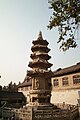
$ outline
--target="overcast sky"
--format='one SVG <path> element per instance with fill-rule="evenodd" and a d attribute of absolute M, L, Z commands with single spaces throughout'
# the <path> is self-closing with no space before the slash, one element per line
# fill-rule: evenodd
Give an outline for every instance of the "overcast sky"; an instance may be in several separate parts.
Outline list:
<path fill-rule="evenodd" d="M 70 66 L 75 64 L 80 61 L 80 41 L 78 40 L 77 42 L 79 43 L 77 48 L 76 49 L 72 49 L 64 53 L 59 51 L 59 44 L 57 44 L 58 37 L 58 33 L 57 29 L 51 30 L 51 31 L 47 29 L 47 25 L 49 24 L 49 19 L 52 12 L 49 8 L 49 5 L 48 0 L 0 0 L 0 74 L 1 76 L 0 81 L 0 85 L 8 85 L 10 82 L 11 80 L 14 84 L 14 82 L 18 84 L 19 80 L 21 82 L 23 81 L 26 74 L 26 72 L 29 68 L 28 69 L 28 64 L 31 59 L 30 58 L 32 42 L 33 40 L 37 39 L 37 38 L 39 31 L 42 31 L 43 37 L 45 39 L 49 42 L 49 46 L 48 46 L 51 50 L 48 54 L 52 57 L 50 61 L 53 65 L 51 69 L 54 71 L 55 70 L 59 68 L 62 68 Z"/>

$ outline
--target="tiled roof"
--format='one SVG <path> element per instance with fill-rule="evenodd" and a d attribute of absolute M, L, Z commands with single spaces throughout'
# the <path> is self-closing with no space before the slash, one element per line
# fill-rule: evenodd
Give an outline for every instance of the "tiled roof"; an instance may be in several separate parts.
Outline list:
<path fill-rule="evenodd" d="M 22 92 L 16 92 L 4 91 L 0 91 L 0 100 L 4 100 L 11 99 L 9 100 L 21 99 L 25 99 L 25 98 Z"/>
<path fill-rule="evenodd" d="M 18 87 L 19 88 L 20 87 L 31 86 L 32 85 L 32 81 L 31 77 L 27 76 L 26 76 L 24 80 Z"/>
<path fill-rule="evenodd" d="M 75 65 L 65 68 L 62 69 L 60 68 L 53 72 L 52 78 L 53 77 L 55 77 L 64 75 L 73 73 L 80 72 L 80 62 Z"/>

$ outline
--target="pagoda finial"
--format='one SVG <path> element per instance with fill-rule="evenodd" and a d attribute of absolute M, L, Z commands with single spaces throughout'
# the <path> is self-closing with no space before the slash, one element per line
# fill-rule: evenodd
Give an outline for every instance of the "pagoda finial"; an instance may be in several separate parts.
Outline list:
<path fill-rule="evenodd" d="M 39 39 L 43 39 L 42 36 L 42 32 L 40 31 L 38 35 L 38 39 L 41 38 Z"/>

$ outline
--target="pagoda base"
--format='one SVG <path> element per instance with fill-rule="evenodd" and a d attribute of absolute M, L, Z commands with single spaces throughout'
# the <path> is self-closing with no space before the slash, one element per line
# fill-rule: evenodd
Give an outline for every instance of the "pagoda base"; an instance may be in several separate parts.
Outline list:
<path fill-rule="evenodd" d="M 15 120 L 21 120 L 19 119 L 26 120 L 77 120 L 79 116 L 79 114 L 78 107 L 76 106 L 71 106 L 71 108 L 68 108 L 64 109 L 66 108 L 62 109 L 57 107 L 58 106 L 53 105 L 47 106 L 49 105 L 43 106 L 31 106 L 27 105 L 29 106 L 24 106 L 23 108 L 16 110 L 15 115 Z"/>
<path fill-rule="evenodd" d="M 40 106 L 31 108 L 34 110 L 32 110 L 33 112 L 33 119 L 31 120 L 78 120 L 76 119 L 80 116 L 79 115 L 78 109 L 75 109 L 75 111 L 72 107 L 72 110 L 57 108 L 59 107 L 53 105 L 51 106 Z"/>

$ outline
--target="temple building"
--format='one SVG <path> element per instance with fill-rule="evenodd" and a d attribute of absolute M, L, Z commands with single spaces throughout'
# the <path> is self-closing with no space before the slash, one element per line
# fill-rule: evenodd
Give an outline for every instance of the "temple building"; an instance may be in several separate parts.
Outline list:
<path fill-rule="evenodd" d="M 30 77 L 26 75 L 26 76 L 24 80 L 18 87 L 18 92 L 22 92 L 26 98 L 26 103 L 29 103 L 30 99 L 29 91 L 32 89 L 32 81 L 31 77 Z"/>
<path fill-rule="evenodd" d="M 51 102 L 54 103 L 62 103 L 64 102 L 68 104 L 72 104 L 74 105 L 78 104 L 80 107 L 80 63 L 77 63 L 77 64 L 63 69 L 59 68 L 59 69 L 53 72 L 53 75 L 51 80 L 52 86 L 52 93 Z"/>
<path fill-rule="evenodd" d="M 22 92 L 18 92 L 4 91 L 0 91 L 0 107 L 3 107 L 4 105 L 8 107 L 21 107 L 26 104 L 26 99 L 23 93 Z"/>

